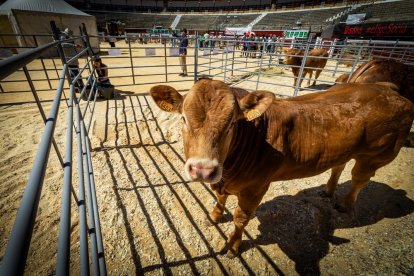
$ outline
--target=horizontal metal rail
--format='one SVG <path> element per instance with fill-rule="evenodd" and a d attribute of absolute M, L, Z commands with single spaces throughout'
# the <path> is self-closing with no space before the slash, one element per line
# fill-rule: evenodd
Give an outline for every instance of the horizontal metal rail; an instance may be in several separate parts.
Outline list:
<path fill-rule="evenodd" d="M 49 158 L 51 145 L 55 145 L 53 139 L 53 134 L 56 126 L 60 103 L 63 95 L 68 107 L 66 137 L 66 149 L 64 159 L 60 158 L 63 171 L 62 200 L 57 254 L 56 275 L 69 275 L 71 223 L 71 206 L 70 202 L 72 197 L 76 200 L 79 212 L 81 269 L 81 275 L 89 275 L 89 252 L 92 257 L 93 275 L 106 275 L 106 269 L 100 225 L 97 200 L 94 181 L 89 137 L 88 133 L 91 123 L 98 93 L 91 58 L 87 58 L 84 66 L 78 75 L 72 79 L 69 73 L 70 67 L 66 63 L 66 57 L 62 56 L 62 70 L 58 77 L 58 84 L 49 115 L 45 120 L 45 126 L 33 166 L 14 224 L 0 268 L 0 275 L 22 275 L 24 272 L 41 193 Z M 45 51 L 55 47 L 59 48 L 61 43 L 81 38 L 80 37 L 56 41 L 0 61 L 0 69 L 3 78 L 18 71 L 22 68 L 40 110 L 43 111 L 37 93 L 43 89 L 36 90 L 26 65 L 33 61 Z M 89 72 L 85 85 L 93 84 L 90 94 L 85 102 L 83 115 L 80 109 L 81 93 L 77 99 L 74 89 L 76 81 L 82 78 L 81 74 Z M 72 181 L 73 166 L 72 159 L 73 127 L 78 139 L 78 179 L 79 197 L 73 192 Z M 82 55 L 91 53 L 90 49 L 86 48 L 70 60 L 74 62 Z M 67 101 L 63 91 L 67 79 L 70 93 Z M 87 118 L 87 108 L 91 103 L 93 98 L 93 105 Z M 54 90 L 49 82 L 49 88 L 42 91 L 49 91 Z M 73 111 L 76 111 L 76 117 L 73 119 Z M 89 123 L 87 128 L 85 124 L 86 118 Z M 53 69 L 58 74 L 57 66 Z M 54 80 L 47 76 L 47 81 Z M 91 251 L 87 250 L 90 243 Z M 42 62 L 43 69 L 47 69 Z M 2 93 L 4 89 L 0 86 Z M 86 86 L 83 91 L 85 93 Z"/>
<path fill-rule="evenodd" d="M 33 229 L 37 211 L 44 178 L 49 156 L 50 149 L 60 104 L 60 100 L 64 83 L 66 66 L 64 66 L 59 85 L 49 114 L 45 126 L 45 128 L 34 163 L 21 203 L 6 250 L 0 271 L 0 275 L 19 275 L 23 274 L 31 239 Z"/>

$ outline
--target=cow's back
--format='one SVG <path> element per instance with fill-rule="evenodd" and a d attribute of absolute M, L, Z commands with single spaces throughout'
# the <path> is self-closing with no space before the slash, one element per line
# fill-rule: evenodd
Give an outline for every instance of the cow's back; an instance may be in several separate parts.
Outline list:
<path fill-rule="evenodd" d="M 345 163 L 351 159 L 363 155 L 378 155 L 383 151 L 399 151 L 410 129 L 414 116 L 414 105 L 390 89 L 381 85 L 369 84 L 346 84 L 336 86 L 324 93 L 316 93 L 285 100 L 277 100 L 269 115 L 271 117 L 279 116 L 276 123 L 269 128 L 268 139 L 275 149 L 283 153 L 284 159 L 278 166 L 273 176 L 273 180 L 279 180 L 299 178 L 318 174 L 332 167 Z M 279 131 L 277 135 L 271 132 Z"/>
<path fill-rule="evenodd" d="M 414 102 L 414 67 L 406 65 L 397 61 L 391 60 L 372 60 L 362 65 L 353 73 L 349 83 L 366 83 L 387 82 L 391 82 L 397 85 L 399 88 L 398 90 L 401 95 Z"/>
<path fill-rule="evenodd" d="M 306 67 L 323 68 L 324 68 L 327 62 L 327 58 L 329 55 L 326 49 L 321 48 L 319 49 L 313 49 L 309 51 L 309 54 L 306 61 Z"/>

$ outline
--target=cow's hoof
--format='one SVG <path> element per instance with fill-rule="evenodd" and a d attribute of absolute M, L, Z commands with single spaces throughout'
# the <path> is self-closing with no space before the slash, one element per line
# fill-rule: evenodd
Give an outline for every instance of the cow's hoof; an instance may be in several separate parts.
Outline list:
<path fill-rule="evenodd" d="M 333 194 L 334 193 L 328 193 L 328 192 L 324 190 L 322 191 L 321 191 L 317 194 L 320 194 L 318 195 L 324 198 L 332 198 Z"/>
<path fill-rule="evenodd" d="M 226 256 L 227 258 L 232 259 L 236 257 L 237 255 L 238 254 L 232 251 L 233 250 L 228 250 Z"/>
<path fill-rule="evenodd" d="M 355 212 L 354 208 L 346 205 L 344 204 L 338 203 L 334 203 L 334 208 L 338 211 L 342 213 L 350 214 L 354 214 Z"/>
<path fill-rule="evenodd" d="M 205 225 L 208 227 L 218 224 L 222 219 L 222 217 L 216 218 L 218 219 L 213 219 L 212 217 L 208 215 L 205 219 Z"/>

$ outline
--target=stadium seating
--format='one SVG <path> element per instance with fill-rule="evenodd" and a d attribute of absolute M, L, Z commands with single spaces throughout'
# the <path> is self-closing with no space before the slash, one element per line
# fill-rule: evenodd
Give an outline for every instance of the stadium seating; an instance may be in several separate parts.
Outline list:
<path fill-rule="evenodd" d="M 358 8 L 351 13 L 353 14 L 366 13 L 366 18 L 365 22 L 370 23 L 382 21 L 382 22 L 391 21 L 414 21 L 414 1 L 410 0 L 404 0 L 402 1 L 398 1 L 378 3 L 368 5 L 364 5 Z M 347 14 L 341 18 L 341 21 L 346 21 Z"/>
<path fill-rule="evenodd" d="M 290 28 L 300 27 L 305 28 L 311 27 L 313 31 L 318 31 L 326 26 L 325 20 L 331 16 L 340 12 L 346 9 L 346 7 L 340 7 L 342 8 L 319 9 L 315 9 L 303 11 L 296 11 L 282 12 L 270 13 L 254 26 L 255 29 L 262 29 L 264 30 L 268 29 L 272 30 Z"/>
<path fill-rule="evenodd" d="M 183 15 L 179 23 L 178 22 L 177 28 L 183 28 L 201 30 L 223 30 L 227 27 L 245 27 L 256 18 L 260 14 L 200 14 L 196 15 Z"/>

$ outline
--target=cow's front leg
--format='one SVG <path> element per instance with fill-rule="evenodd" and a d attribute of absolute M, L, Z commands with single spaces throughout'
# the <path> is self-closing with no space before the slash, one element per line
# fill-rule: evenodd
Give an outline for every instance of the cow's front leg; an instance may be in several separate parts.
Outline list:
<path fill-rule="evenodd" d="M 222 194 L 216 191 L 217 202 L 213 209 L 209 214 L 209 216 L 206 221 L 207 226 L 208 225 L 212 225 L 212 223 L 216 224 L 217 223 L 222 219 L 225 207 L 225 205 L 228 195 Z"/>
<path fill-rule="evenodd" d="M 241 194 L 238 198 L 238 206 L 235 210 L 233 217 L 233 221 L 235 226 L 233 233 L 229 237 L 226 243 L 227 257 L 234 258 L 238 254 L 238 250 L 242 240 L 242 236 L 244 229 L 247 225 L 251 217 L 254 213 L 262 198 L 264 194 L 264 191 L 263 194 L 257 195 L 255 196 L 250 193 L 246 193 L 243 197 Z"/>

